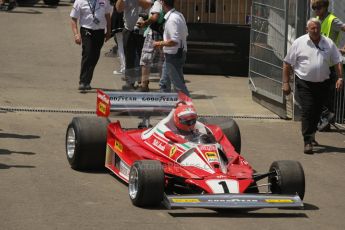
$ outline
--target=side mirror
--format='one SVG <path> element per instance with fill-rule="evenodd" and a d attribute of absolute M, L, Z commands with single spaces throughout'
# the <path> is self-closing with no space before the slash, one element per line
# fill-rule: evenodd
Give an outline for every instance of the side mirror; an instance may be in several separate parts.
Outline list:
<path fill-rule="evenodd" d="M 164 132 L 164 136 L 173 142 L 178 143 L 183 143 L 188 142 L 185 139 L 177 135 L 174 132 L 170 131 L 166 131 L 168 132 Z"/>

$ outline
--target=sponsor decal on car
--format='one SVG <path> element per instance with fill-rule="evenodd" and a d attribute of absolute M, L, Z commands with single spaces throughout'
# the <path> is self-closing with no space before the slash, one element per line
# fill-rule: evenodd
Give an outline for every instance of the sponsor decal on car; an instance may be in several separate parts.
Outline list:
<path fill-rule="evenodd" d="M 114 146 L 115 150 L 119 152 L 120 153 L 124 152 L 123 151 L 123 145 L 117 140 L 115 140 L 115 142 Z"/>
<path fill-rule="evenodd" d="M 218 157 L 216 152 L 206 152 L 205 154 L 209 162 L 213 162 L 218 161 Z"/>
<path fill-rule="evenodd" d="M 96 112 L 97 116 L 105 117 L 109 116 L 110 112 L 110 101 L 109 96 L 102 91 L 101 90 L 97 90 L 97 103 Z"/>
<path fill-rule="evenodd" d="M 132 101 L 137 101 L 137 97 L 125 96 L 111 96 L 110 99 L 110 101 L 127 101 L 125 102 Z"/>
<path fill-rule="evenodd" d="M 178 198 L 174 198 L 171 200 L 175 203 L 198 203 L 201 201 L 198 199 L 192 199 Z"/>
<path fill-rule="evenodd" d="M 265 202 L 270 203 L 293 203 L 294 201 L 290 199 L 265 199 Z"/>
<path fill-rule="evenodd" d="M 176 152 L 177 148 L 175 145 L 173 146 L 172 147 L 170 150 L 169 155 L 170 158 L 173 157 Z"/>
<path fill-rule="evenodd" d="M 159 150 L 164 151 L 165 149 L 165 145 L 164 147 L 163 143 L 156 139 L 153 140 L 153 145 L 157 147 Z"/>
<path fill-rule="evenodd" d="M 143 96 L 142 99 L 142 101 L 150 101 L 163 102 L 167 101 L 165 102 L 175 102 L 179 99 L 176 97 L 172 97 L 162 96 L 158 97 L 148 96 Z"/>
<path fill-rule="evenodd" d="M 99 99 L 103 102 L 107 104 L 109 104 L 109 97 L 107 95 L 100 91 L 99 93 L 98 91 L 97 98 Z"/>
<path fill-rule="evenodd" d="M 217 202 L 221 203 L 228 202 L 243 203 L 248 203 L 259 202 L 259 200 L 255 199 L 239 199 L 233 198 L 235 199 L 209 199 L 206 201 L 211 202 Z"/>
<path fill-rule="evenodd" d="M 205 151 L 211 151 L 215 152 L 217 149 L 215 145 L 199 145 L 198 148 L 199 146 L 200 150 Z"/>
<path fill-rule="evenodd" d="M 106 114 L 106 108 L 107 108 L 105 104 L 103 102 L 99 102 L 98 106 L 98 110 L 103 114 Z"/>
<path fill-rule="evenodd" d="M 124 177 L 124 178 L 128 180 L 129 178 L 130 169 L 129 166 L 127 166 L 121 159 L 120 163 L 119 172 L 120 170 L 119 174 Z"/>

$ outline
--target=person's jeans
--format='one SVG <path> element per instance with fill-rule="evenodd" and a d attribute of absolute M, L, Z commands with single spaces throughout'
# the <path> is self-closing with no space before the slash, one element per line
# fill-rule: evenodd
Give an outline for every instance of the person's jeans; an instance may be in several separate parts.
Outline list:
<path fill-rule="evenodd" d="M 185 62 L 186 58 L 186 52 L 182 52 L 182 54 L 176 53 L 178 54 L 165 54 L 165 58 L 162 69 L 162 75 L 159 84 L 161 93 L 162 92 L 171 92 L 171 83 L 173 83 L 174 87 L 177 92 L 181 91 L 182 92 L 188 96 L 190 96 L 190 94 L 185 84 L 185 82 L 183 72 L 183 66 Z"/>

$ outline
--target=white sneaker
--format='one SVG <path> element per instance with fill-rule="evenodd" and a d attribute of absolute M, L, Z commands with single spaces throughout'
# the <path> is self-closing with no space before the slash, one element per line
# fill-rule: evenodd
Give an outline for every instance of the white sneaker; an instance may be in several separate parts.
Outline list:
<path fill-rule="evenodd" d="M 121 71 L 114 70 L 113 73 L 115 75 L 123 75 L 124 73 L 123 69 L 122 71 L 120 70 Z"/>

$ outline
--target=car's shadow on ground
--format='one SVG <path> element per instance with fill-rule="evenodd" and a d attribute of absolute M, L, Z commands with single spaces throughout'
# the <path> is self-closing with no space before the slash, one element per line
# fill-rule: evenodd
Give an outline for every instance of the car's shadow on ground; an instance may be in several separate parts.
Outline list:
<path fill-rule="evenodd" d="M 308 216 L 304 213 L 267 213 L 245 212 L 239 212 L 234 211 L 232 212 L 201 212 L 169 212 L 169 215 L 176 218 L 183 217 L 183 218 L 187 217 L 190 218 L 194 217 L 201 218 L 199 217 L 208 218 L 220 218 L 224 217 L 231 218 L 251 218 L 249 219 L 256 218 L 308 218 Z"/>
<path fill-rule="evenodd" d="M 300 211 L 312 211 L 319 210 L 319 207 L 308 203 L 304 203 L 304 208 L 278 208 L 276 212 L 271 212 L 267 213 L 257 212 L 261 209 L 207 209 L 206 208 L 204 212 L 200 212 L 200 208 L 199 210 L 194 212 L 192 208 L 189 209 L 185 208 L 172 209 L 168 211 L 169 215 L 176 218 L 181 217 L 193 217 L 220 218 L 224 217 L 245 218 L 308 218 L 307 214 Z M 166 209 L 162 203 L 162 206 L 156 209 Z M 286 211 L 285 214 L 281 212 Z M 275 209 L 270 209 L 273 210 Z"/>

